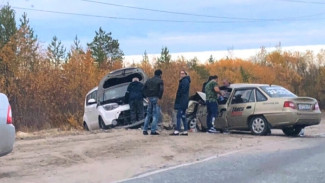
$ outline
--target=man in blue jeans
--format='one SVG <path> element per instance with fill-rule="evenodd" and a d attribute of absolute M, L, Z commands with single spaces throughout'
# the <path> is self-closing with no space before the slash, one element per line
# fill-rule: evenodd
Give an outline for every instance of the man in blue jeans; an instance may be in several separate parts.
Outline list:
<path fill-rule="evenodd" d="M 211 77 L 211 81 L 209 81 L 205 87 L 206 96 L 207 114 L 208 112 L 206 124 L 207 122 L 208 133 L 215 133 L 217 132 L 215 128 L 214 128 L 212 124 L 215 120 L 218 114 L 218 94 L 221 95 L 223 95 L 222 94 L 218 86 L 218 76 L 215 75 Z"/>
<path fill-rule="evenodd" d="M 188 108 L 189 92 L 191 80 L 186 71 L 185 70 L 181 70 L 180 73 L 180 78 L 174 106 L 174 109 L 177 110 L 177 123 L 175 131 L 171 134 L 169 135 L 175 135 L 173 136 L 182 135 L 188 136 L 188 131 L 187 133 L 188 127 L 188 126 L 186 118 L 186 109 Z M 181 120 L 183 121 L 184 130 L 183 132 L 179 132 L 181 131 Z"/>
<path fill-rule="evenodd" d="M 147 80 L 144 86 L 143 91 L 144 96 L 148 98 L 148 102 L 147 115 L 145 119 L 144 127 L 143 131 L 143 135 L 148 135 L 148 131 L 147 133 L 149 123 L 151 118 L 152 118 L 151 131 L 151 135 L 160 135 L 158 134 L 160 133 L 156 132 L 157 128 L 158 116 L 158 105 L 157 107 L 158 100 L 162 98 L 164 89 L 163 82 L 162 78 L 161 80 L 162 71 L 159 69 L 154 72 L 154 77 L 151 78 Z"/>

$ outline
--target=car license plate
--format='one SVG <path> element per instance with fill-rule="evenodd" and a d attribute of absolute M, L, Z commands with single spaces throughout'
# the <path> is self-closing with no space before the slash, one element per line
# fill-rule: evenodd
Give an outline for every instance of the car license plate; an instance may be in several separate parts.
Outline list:
<path fill-rule="evenodd" d="M 298 104 L 298 109 L 301 110 L 311 110 L 312 106 L 311 104 Z"/>

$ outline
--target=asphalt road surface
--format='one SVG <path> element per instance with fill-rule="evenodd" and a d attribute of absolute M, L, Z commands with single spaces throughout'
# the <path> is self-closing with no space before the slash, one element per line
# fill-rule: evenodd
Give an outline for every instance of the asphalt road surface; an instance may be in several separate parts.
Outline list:
<path fill-rule="evenodd" d="M 140 183 L 148 182 L 157 183 L 195 182 L 214 183 L 222 182 L 233 183 L 283 183 L 292 183 L 299 182 L 318 183 L 325 182 L 325 135 L 317 135 L 319 136 L 293 138 L 283 137 L 288 139 L 284 141 L 271 143 L 256 147 L 252 147 L 236 152 L 232 152 L 216 157 L 212 157 L 202 161 L 156 171 L 143 174 L 131 179 L 122 182 L 131 183 L 135 182 Z"/>

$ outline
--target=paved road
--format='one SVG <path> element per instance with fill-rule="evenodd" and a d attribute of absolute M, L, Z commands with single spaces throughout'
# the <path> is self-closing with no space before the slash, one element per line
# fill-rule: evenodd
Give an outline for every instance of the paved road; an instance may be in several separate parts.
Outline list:
<path fill-rule="evenodd" d="M 201 162 L 175 168 L 171 168 L 165 171 L 154 173 L 147 173 L 144 177 L 141 175 L 137 178 L 126 181 L 124 182 L 131 183 L 135 182 L 140 183 L 148 182 L 157 183 L 195 182 L 216 183 L 220 182 L 235 183 L 268 183 L 272 182 L 281 183 L 288 183 L 301 182 L 316 183 L 325 182 L 325 136 L 314 136 L 316 137 L 289 138 L 283 141 L 265 145 L 257 147 L 253 147 L 245 150 L 214 158 Z"/>

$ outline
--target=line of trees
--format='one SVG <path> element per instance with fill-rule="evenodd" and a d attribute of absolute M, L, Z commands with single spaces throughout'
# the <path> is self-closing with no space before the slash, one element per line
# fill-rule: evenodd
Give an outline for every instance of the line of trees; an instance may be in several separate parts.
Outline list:
<path fill-rule="evenodd" d="M 143 68 L 148 73 L 152 73 L 153 68 L 161 68 L 163 72 L 163 77 L 166 87 L 166 91 L 162 100 L 162 108 L 165 113 L 172 114 L 173 109 L 172 108 L 175 97 L 175 93 L 177 89 L 178 83 L 179 71 L 184 68 L 188 70 L 192 79 L 190 92 L 193 94 L 197 91 L 201 90 L 203 81 L 206 81 L 209 75 L 219 75 L 219 82 L 226 78 L 232 82 L 230 83 L 258 83 L 275 84 L 280 85 L 290 90 L 299 96 L 307 96 L 316 98 L 319 102 L 321 108 L 325 109 L 325 50 L 321 50 L 316 56 L 312 51 L 307 51 L 303 53 L 297 52 L 286 52 L 279 49 L 269 53 L 266 52 L 265 48 L 261 48 L 260 52 L 250 59 L 246 60 L 238 59 L 232 59 L 210 60 L 214 57 L 211 56 L 209 60 L 204 64 L 197 64 L 201 62 L 196 58 L 187 61 L 183 58 L 175 60 L 170 60 L 167 62 L 161 62 L 162 58 L 166 58 L 163 52 L 167 48 L 163 48 L 162 51 L 163 56 L 153 61 L 154 65 L 148 66 L 145 56 L 141 64 L 134 65 Z"/>
<path fill-rule="evenodd" d="M 31 28 L 26 12 L 20 19 L 18 25 L 15 20 L 15 12 L 8 4 L 0 9 L 0 91 L 6 94 L 9 98 L 12 108 L 16 128 L 19 130 L 35 130 L 47 128 L 55 128 L 59 127 L 64 129 L 75 128 L 80 128 L 79 120 L 82 120 L 83 108 L 83 100 L 88 90 L 97 85 L 101 77 L 111 70 L 117 69 L 122 67 L 122 58 L 124 54 L 119 48 L 119 44 L 118 40 L 112 38 L 111 33 L 106 33 L 101 27 L 95 34 L 93 41 L 89 43 L 86 49 L 82 48 L 76 35 L 74 42 L 67 54 L 67 48 L 64 47 L 59 39 L 55 36 L 46 49 L 42 49 L 32 27 Z"/>
<path fill-rule="evenodd" d="M 0 91 L 8 95 L 12 107 L 15 125 L 19 131 L 37 130 L 49 128 L 56 128 L 67 129 L 74 128 L 78 129 L 82 128 L 82 120 L 85 94 L 91 89 L 97 85 L 102 77 L 110 71 L 123 67 L 123 53 L 119 46 L 118 40 L 113 39 L 111 33 L 106 33 L 101 27 L 95 34 L 93 41 L 87 44 L 87 48 L 82 48 L 76 35 L 74 42 L 70 49 L 65 48 L 55 35 L 52 41 L 45 50 L 40 47 L 38 39 L 30 25 L 26 13 L 21 17 L 18 26 L 15 21 L 15 12 L 7 5 L 0 9 Z M 294 52 L 283 52 L 280 48 L 276 51 L 268 53 L 263 47 L 256 56 L 248 60 L 228 58 L 229 59 L 215 60 L 212 55 L 204 65 L 196 58 L 189 60 L 182 58 L 172 60 L 167 47 L 163 47 L 159 58 L 150 61 L 144 51 L 143 60 L 133 66 L 142 68 L 149 76 L 153 76 L 153 71 L 158 68 L 162 69 L 165 86 L 165 93 L 160 104 L 164 113 L 171 115 L 173 111 L 172 107 L 177 89 L 180 69 L 186 69 L 191 77 L 191 94 L 201 90 L 202 84 L 210 75 L 218 75 L 220 79 L 228 79 L 233 83 L 239 83 L 243 82 L 279 84 L 289 89 L 300 96 L 311 96 L 319 100 L 321 108 L 325 107 L 325 68 L 325 50 L 320 51 L 316 56 L 311 50 L 304 53 Z"/>

